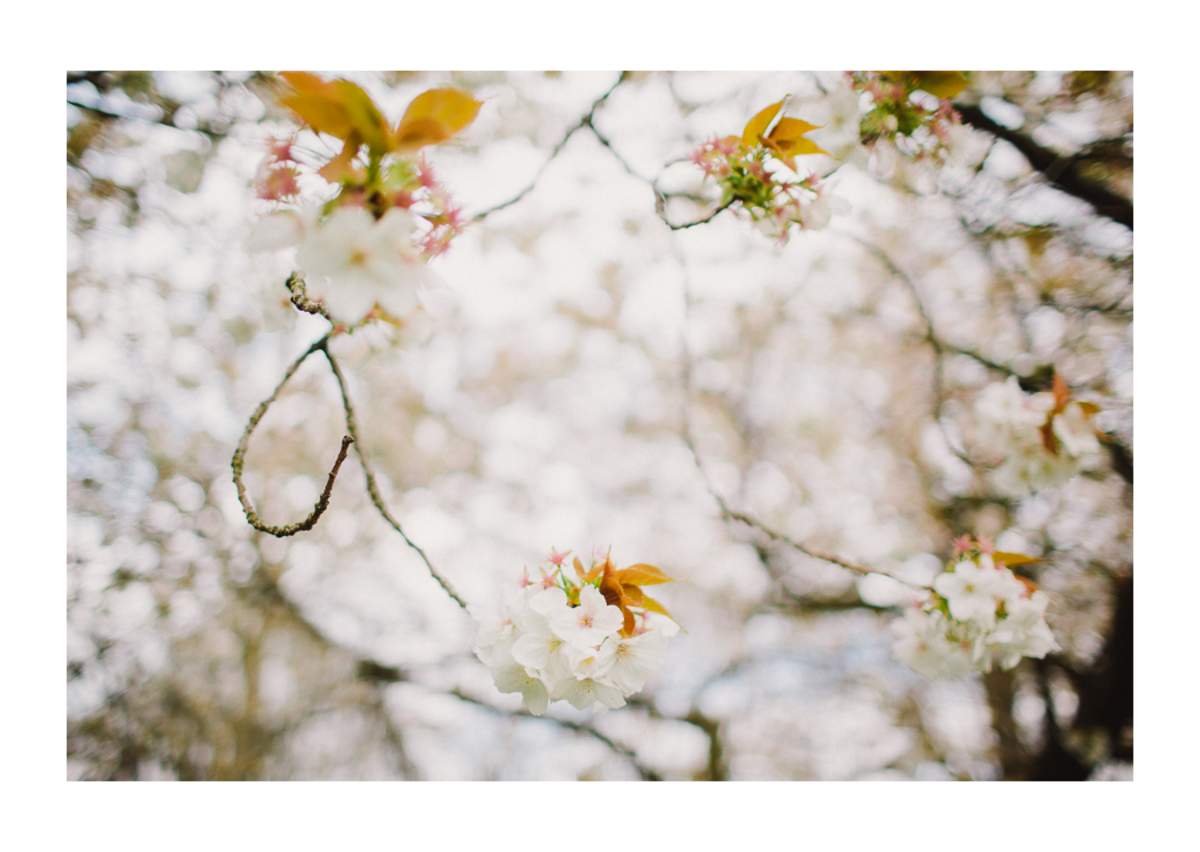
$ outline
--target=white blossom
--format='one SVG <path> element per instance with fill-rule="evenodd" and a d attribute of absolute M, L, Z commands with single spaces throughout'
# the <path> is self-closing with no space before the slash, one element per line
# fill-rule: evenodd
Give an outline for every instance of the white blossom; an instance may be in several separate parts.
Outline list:
<path fill-rule="evenodd" d="M 554 695 L 555 699 L 566 700 L 578 709 L 586 709 L 598 702 L 601 706 L 596 712 L 602 712 L 606 709 L 614 709 L 624 706 L 626 702 L 620 689 L 602 681 L 590 678 L 586 678 L 567 685 L 560 693 Z"/>
<path fill-rule="evenodd" d="M 304 237 L 306 229 L 305 215 L 295 211 L 279 211 L 261 217 L 252 224 L 246 244 L 247 250 L 254 252 L 272 252 L 299 245 Z"/>
<path fill-rule="evenodd" d="M 968 558 L 958 562 L 951 571 L 940 574 L 934 581 L 933 588 L 947 602 L 950 614 L 954 619 L 962 622 L 973 621 L 982 628 L 989 629 L 994 625 L 998 604 L 1018 597 L 1025 588 L 1008 569 L 997 569 L 988 554 L 981 554 L 978 564 Z"/>
<path fill-rule="evenodd" d="M 527 669 L 515 663 L 494 669 L 494 681 L 500 692 L 507 693 L 520 692 L 525 704 L 533 715 L 539 716 L 545 713 L 549 702 L 549 694 L 545 683 L 537 676 L 529 673 Z"/>
<path fill-rule="evenodd" d="M 471 647 L 479 659 L 492 669 L 494 682 L 501 692 L 521 694 L 528 709 L 537 716 L 544 713 L 550 701 L 563 700 L 582 710 L 595 705 L 596 713 L 624 706 L 626 697 L 641 690 L 649 677 L 664 662 L 667 639 L 679 629 L 673 620 L 636 612 L 634 635 L 622 636 L 626 626 L 622 609 L 609 605 L 595 584 L 599 579 L 577 585 L 564 582 L 572 597 L 560 585 L 534 584 L 504 590 L 495 612 L 470 608 L 479 625 Z M 549 579 L 555 572 L 542 572 Z"/>
<path fill-rule="evenodd" d="M 902 620 L 893 623 L 893 631 L 898 638 L 893 648 L 894 657 L 920 674 L 933 679 L 945 679 L 963 676 L 975 669 L 972 657 L 972 641 L 952 641 L 948 636 L 949 620 L 940 610 L 926 611 L 918 609 L 909 609 Z"/>
<path fill-rule="evenodd" d="M 406 316 L 417 306 L 417 288 L 430 279 L 412 241 L 415 225 L 413 216 L 403 209 L 392 208 L 378 222 L 365 208 L 339 207 L 323 222 L 307 229 L 297 254 L 297 263 L 305 274 L 309 297 L 323 302 L 334 319 L 349 324 L 358 324 L 377 303 L 390 315 L 398 318 Z"/>
<path fill-rule="evenodd" d="M 1015 376 L 989 386 L 979 394 L 975 407 L 978 424 L 977 437 L 980 451 L 993 459 L 991 482 L 1000 491 L 1015 497 L 1025 497 L 1037 491 L 1063 483 L 1096 461 L 1100 446 L 1089 414 L 1079 402 L 1067 402 L 1060 407 L 1052 393 L 1025 394 Z"/>
<path fill-rule="evenodd" d="M 1061 650 L 1043 616 L 1050 600 L 1044 592 L 1036 591 L 1030 597 L 1017 599 L 1009 605 L 1007 614 L 983 640 L 994 663 L 1003 669 L 1012 668 L 1022 657 L 1043 658 L 1048 652 Z"/>
<path fill-rule="evenodd" d="M 598 646 L 607 637 L 616 633 L 622 626 L 624 618 L 619 608 L 608 605 L 600 592 L 592 586 L 585 586 L 580 590 L 579 606 L 556 610 L 550 617 L 550 622 L 555 632 L 565 640 L 578 647 Z"/>
<path fill-rule="evenodd" d="M 994 668 L 1011 669 L 1024 657 L 1041 658 L 1059 647 L 1044 617 L 1050 599 L 1042 591 L 1032 591 L 1005 566 L 996 564 L 988 553 L 960 558 L 951 570 L 938 575 L 933 582 L 934 595 L 920 608 L 911 610 L 891 627 L 897 638 L 893 648 L 893 657 L 919 673 L 934 679 L 958 677 L 973 671 L 989 672 Z"/>
<path fill-rule="evenodd" d="M 613 663 L 608 673 L 608 680 L 628 695 L 640 691 L 651 673 L 661 666 L 665 658 L 667 637 L 665 630 L 659 629 L 626 638 L 620 637 L 610 637 L 605 643 L 613 648 Z"/>

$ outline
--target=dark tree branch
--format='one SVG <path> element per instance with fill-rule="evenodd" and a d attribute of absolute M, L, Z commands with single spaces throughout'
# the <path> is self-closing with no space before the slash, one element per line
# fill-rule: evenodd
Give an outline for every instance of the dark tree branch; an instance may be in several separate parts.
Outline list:
<path fill-rule="evenodd" d="M 1064 157 L 1043 147 L 1024 134 L 1009 129 L 992 120 L 979 106 L 954 104 L 954 108 L 965 122 L 1008 142 L 1019 150 L 1036 170 L 1040 172 L 1056 188 L 1088 203 L 1100 214 L 1133 229 L 1133 204 L 1131 200 L 1113 192 L 1084 174 L 1076 157 Z"/>

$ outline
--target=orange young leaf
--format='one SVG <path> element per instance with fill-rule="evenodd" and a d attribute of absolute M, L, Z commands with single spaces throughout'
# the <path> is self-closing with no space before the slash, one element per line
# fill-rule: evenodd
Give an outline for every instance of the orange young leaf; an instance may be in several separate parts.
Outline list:
<path fill-rule="evenodd" d="M 1019 575 L 1015 575 L 1017 580 L 1021 582 L 1025 587 L 1027 595 L 1032 596 L 1033 593 L 1040 590 L 1038 586 L 1031 580 L 1025 577 Z"/>
<path fill-rule="evenodd" d="M 748 147 L 754 147 L 759 145 L 763 134 L 784 104 L 784 100 L 763 109 L 751 119 L 744 128 L 741 141 Z"/>
<path fill-rule="evenodd" d="M 805 121 L 784 116 L 768 136 L 773 140 L 780 143 L 797 141 L 806 133 L 813 130 L 819 129 L 819 126 L 813 125 Z"/>
<path fill-rule="evenodd" d="M 359 86 L 347 80 L 339 79 L 333 82 L 341 96 L 343 107 L 354 129 L 377 156 L 381 156 L 390 150 L 390 127 L 369 95 Z"/>
<path fill-rule="evenodd" d="M 357 170 L 353 167 L 352 163 L 362 143 L 360 135 L 355 131 L 351 131 L 348 135 L 342 150 L 339 154 L 318 170 L 318 174 L 331 183 L 339 183 L 343 180 L 354 175 Z"/>
<path fill-rule="evenodd" d="M 1015 553 L 1001 552 L 998 551 L 993 554 L 994 561 L 1009 567 L 1040 562 L 1040 558 Z"/>
<path fill-rule="evenodd" d="M 353 123 L 345 107 L 342 94 L 337 86 L 307 72 L 281 72 L 281 76 L 290 84 L 293 90 L 279 99 L 281 104 L 290 109 L 315 131 L 329 134 L 346 140 L 353 128 Z"/>
<path fill-rule="evenodd" d="M 953 71 L 921 71 L 913 72 L 916 82 L 916 87 L 931 94 L 940 99 L 951 99 L 958 95 L 966 86 L 968 81 L 961 73 Z"/>
<path fill-rule="evenodd" d="M 633 606 L 643 606 L 642 602 L 644 598 L 644 594 L 638 585 L 627 585 L 623 584 L 621 588 L 623 596 L 628 605 Z"/>
<path fill-rule="evenodd" d="M 1052 425 L 1052 419 L 1048 419 L 1039 429 L 1043 446 L 1050 454 L 1058 456 L 1058 440 L 1054 433 Z"/>
<path fill-rule="evenodd" d="M 636 564 L 616 572 L 617 579 L 624 585 L 649 585 L 673 582 L 674 578 L 669 577 L 660 569 L 654 566 L 646 564 Z"/>
<path fill-rule="evenodd" d="M 679 624 L 678 620 L 668 612 L 666 608 L 653 599 L 648 596 L 644 596 L 642 606 L 646 611 L 658 613 L 667 617 Z M 679 626 L 682 630 L 682 625 Z"/>
<path fill-rule="evenodd" d="M 619 634 L 622 638 L 628 638 L 632 636 L 636 626 L 636 622 L 633 613 L 628 609 L 622 606 L 622 610 L 624 617 L 624 622 Z"/>
<path fill-rule="evenodd" d="M 1070 400 L 1070 391 L 1065 382 L 1059 373 L 1055 370 L 1053 378 L 1052 391 L 1055 401 L 1055 412 L 1062 411 Z"/>
<path fill-rule="evenodd" d="M 795 172 L 794 157 L 807 154 L 829 154 L 815 143 L 803 137 L 804 133 L 820 128 L 802 120 L 786 117 L 781 118 L 767 136 L 764 133 L 785 102 L 781 101 L 757 113 L 746 126 L 743 132 L 742 143 L 748 147 L 761 145 L 772 151 L 775 156 Z"/>
<path fill-rule="evenodd" d="M 452 88 L 440 88 L 427 91 L 416 97 L 409 106 L 394 133 L 394 149 L 403 152 L 411 152 L 425 146 L 446 141 L 468 125 L 474 120 L 482 104 L 466 93 Z"/>

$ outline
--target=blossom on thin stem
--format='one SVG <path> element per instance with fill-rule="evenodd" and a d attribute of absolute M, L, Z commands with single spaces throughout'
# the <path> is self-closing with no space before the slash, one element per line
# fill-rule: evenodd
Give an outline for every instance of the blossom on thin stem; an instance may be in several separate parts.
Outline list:
<path fill-rule="evenodd" d="M 989 672 L 995 668 L 1011 669 L 1024 657 L 1040 658 L 1059 648 L 1044 617 L 1050 599 L 1030 581 L 1014 574 L 1009 567 L 1038 561 L 1018 554 L 993 551 L 984 541 L 966 538 L 955 541 L 955 557 L 948 569 L 934 579 L 932 593 L 923 604 L 907 611 L 904 618 L 892 624 L 896 642 L 893 647 L 894 658 L 931 679 L 955 678 L 974 671 Z"/>
<path fill-rule="evenodd" d="M 494 682 L 501 692 L 520 694 L 531 713 L 542 716 L 551 701 L 564 700 L 581 710 L 597 704 L 597 712 L 624 706 L 626 697 L 641 690 L 648 678 L 664 661 L 666 642 L 679 628 L 664 607 L 641 590 L 641 586 L 670 582 L 671 578 L 653 565 L 639 564 L 618 570 L 606 553 L 597 556 L 588 570 L 574 558 L 575 579 L 568 577 L 561 566 L 569 552 L 553 551 L 540 570 L 544 580 L 504 589 L 498 611 L 479 615 L 480 624 L 472 646 L 478 658 L 492 669 Z"/>
<path fill-rule="evenodd" d="M 373 319 L 399 326 L 418 306 L 417 285 L 433 281 L 424 264 L 444 251 L 463 226 L 462 213 L 432 171 L 421 149 L 447 141 L 473 121 L 481 104 L 462 91 L 446 88 L 427 91 L 413 100 L 400 122 L 393 127 L 363 89 L 345 78 L 328 81 L 304 72 L 283 72 L 289 88 L 278 100 L 313 131 L 341 141 L 341 152 L 310 163 L 300 162 L 294 140 L 271 140 L 256 185 L 258 197 L 281 204 L 300 204 L 267 214 L 256 226 L 250 241 L 253 249 L 267 251 L 299 245 L 297 261 L 306 275 L 308 297 L 323 303 L 331 319 L 351 329 Z M 337 189 L 335 195 L 322 203 L 301 204 L 299 178 L 306 172 L 320 177 Z"/>
<path fill-rule="evenodd" d="M 848 74 L 855 91 L 868 94 L 871 104 L 861 120 L 860 130 L 862 143 L 873 150 L 894 150 L 913 160 L 945 159 L 953 143 L 960 120 L 950 101 L 966 87 L 968 79 L 957 71 L 884 71 L 879 72 L 853 72 Z"/>
<path fill-rule="evenodd" d="M 1055 374 L 1052 391 L 1026 395 L 1016 377 L 987 386 L 980 394 L 975 405 L 977 424 L 977 451 L 984 461 L 991 464 L 990 478 L 993 485 L 1005 494 L 1016 497 L 1026 497 L 1032 493 L 1064 482 L 1095 463 L 1099 454 L 1100 446 L 1092 420 L 1099 408 L 1091 403 L 1074 401 L 1062 378 Z"/>
<path fill-rule="evenodd" d="M 785 103 L 781 101 L 757 113 L 746 126 L 741 137 L 731 136 L 707 140 L 693 151 L 689 160 L 704 172 L 706 179 L 712 179 L 722 190 L 720 205 L 748 218 L 764 233 L 786 244 L 794 226 L 799 230 L 824 228 L 835 209 L 831 199 L 825 194 L 826 188 L 817 175 L 799 176 L 795 158 L 802 155 L 829 154 L 804 135 L 818 127 L 801 120 L 779 116 Z M 784 167 L 797 177 L 794 181 L 783 172 Z"/>

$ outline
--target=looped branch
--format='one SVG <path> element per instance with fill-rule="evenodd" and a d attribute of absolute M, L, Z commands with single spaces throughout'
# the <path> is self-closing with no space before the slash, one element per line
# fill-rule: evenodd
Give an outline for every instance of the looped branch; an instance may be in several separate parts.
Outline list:
<path fill-rule="evenodd" d="M 334 481 L 347 454 L 350 443 L 354 443 L 363 469 L 370 498 L 377 511 L 421 558 L 434 578 L 448 595 L 465 610 L 467 605 L 435 568 L 423 549 L 410 539 L 388 509 L 380 493 L 373 473 L 367 461 L 358 438 L 356 417 L 341 370 L 328 348 L 328 343 L 336 328 L 311 345 L 289 368 L 270 396 L 261 403 L 250 419 L 232 459 L 232 467 L 239 500 L 249 523 L 257 530 L 279 537 L 289 536 L 312 528 L 328 505 Z M 242 475 L 249 438 L 283 387 L 306 359 L 318 350 L 323 353 L 337 381 L 342 399 L 348 435 L 343 438 L 340 452 L 319 501 L 310 515 L 302 522 L 281 527 L 266 525 L 257 515 L 247 495 Z M 285 283 L 292 295 L 292 301 L 298 309 L 328 317 L 322 306 L 307 299 L 301 273 L 293 272 Z"/>
<path fill-rule="evenodd" d="M 260 404 L 250 419 L 234 454 L 231 464 L 239 501 L 248 521 L 255 529 L 281 538 L 312 529 L 328 506 L 334 482 L 354 438 L 349 435 L 343 437 L 339 454 L 328 476 L 325 487 L 311 513 L 301 522 L 280 526 L 267 525 L 258 517 L 248 496 L 243 480 L 244 459 L 250 437 L 281 389 L 306 359 L 317 350 L 326 351 L 329 334 L 315 343 L 293 363 L 271 395 Z"/>

